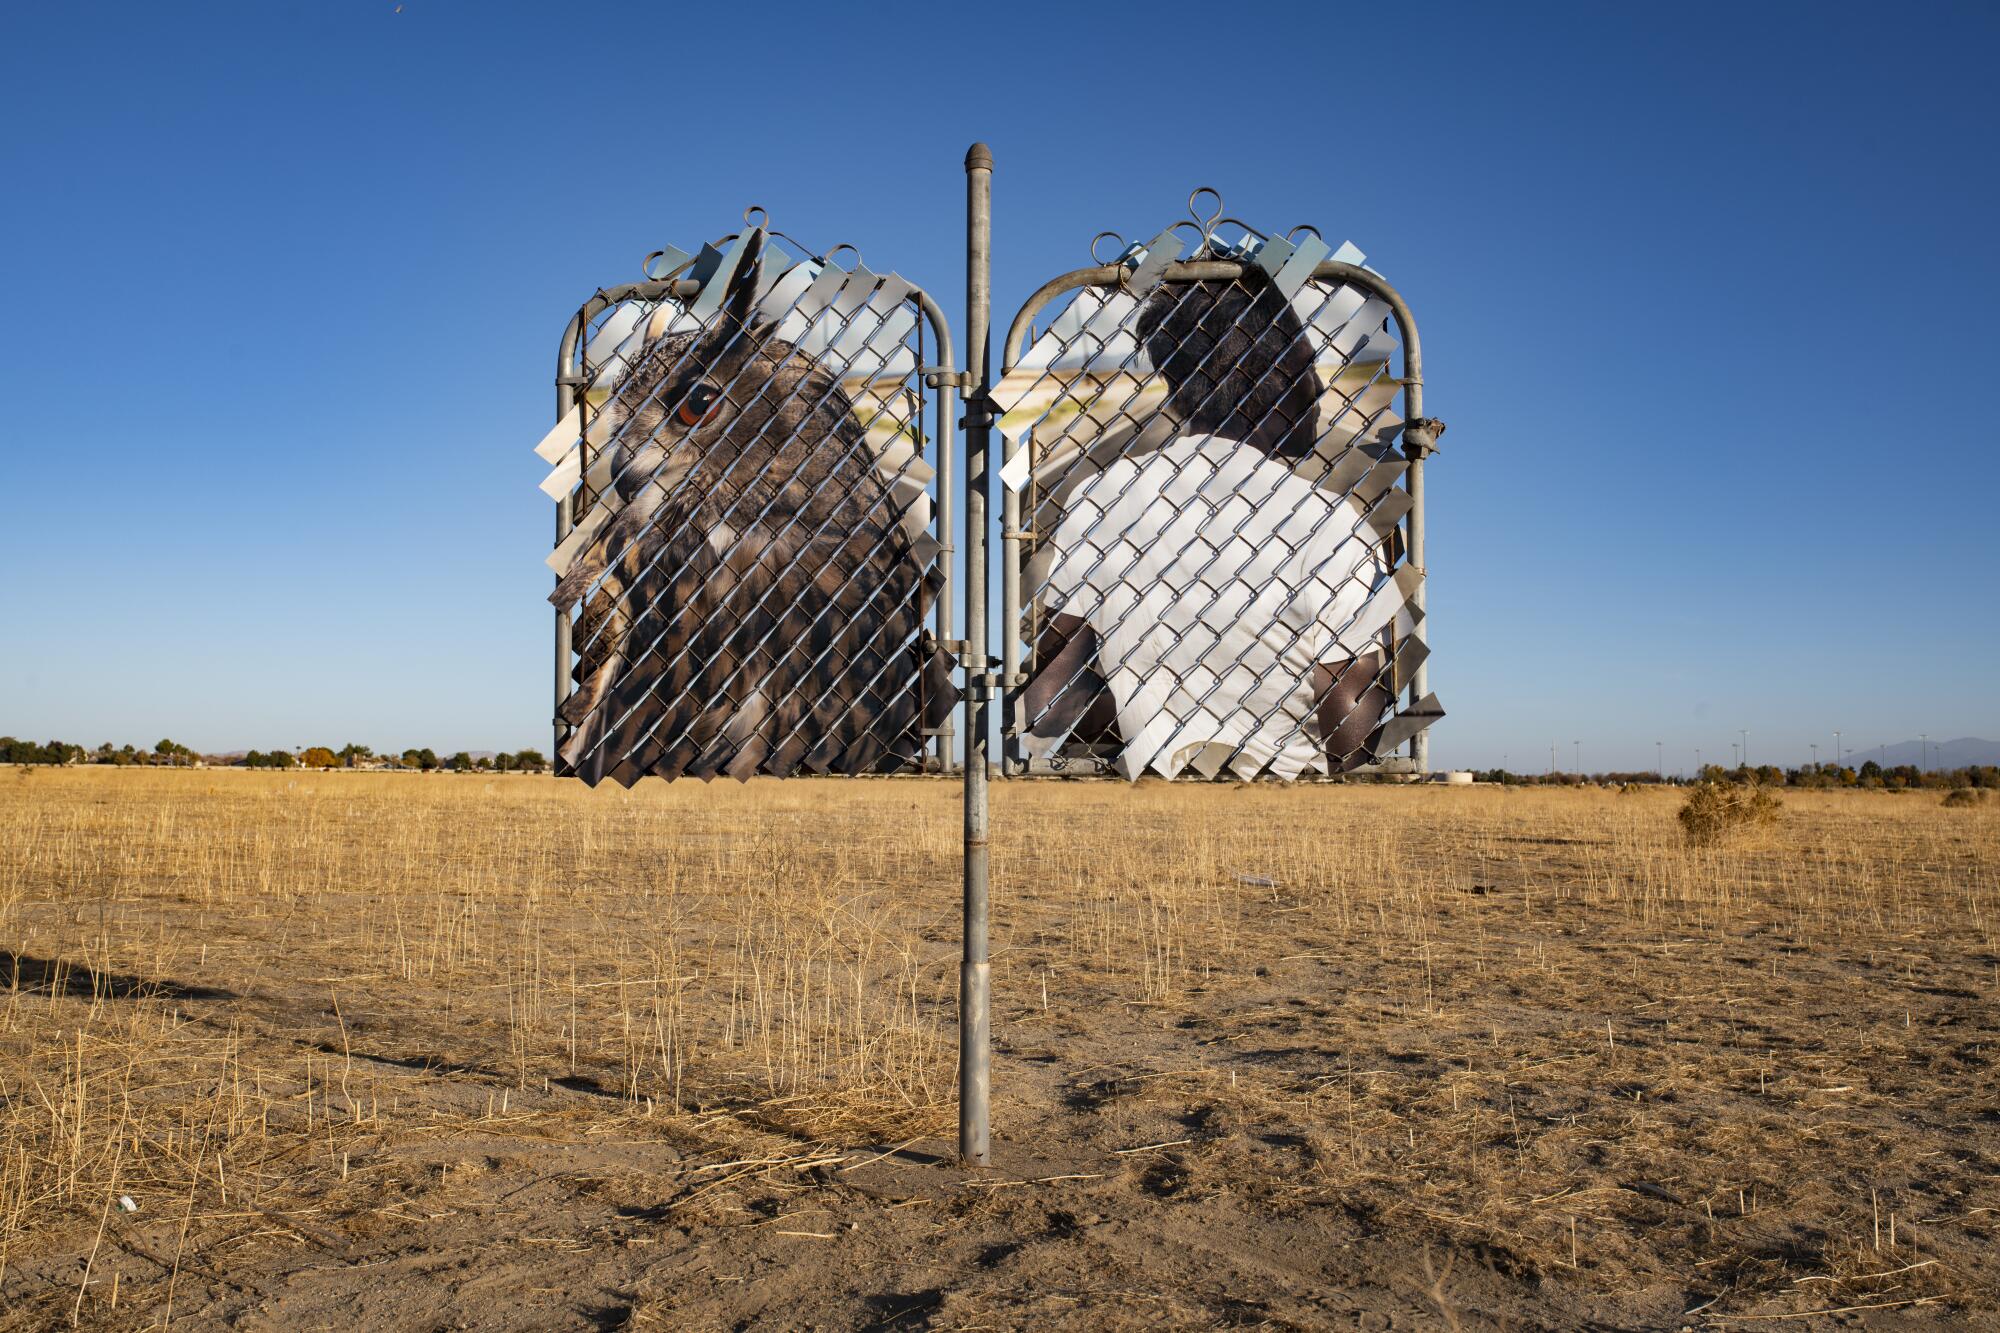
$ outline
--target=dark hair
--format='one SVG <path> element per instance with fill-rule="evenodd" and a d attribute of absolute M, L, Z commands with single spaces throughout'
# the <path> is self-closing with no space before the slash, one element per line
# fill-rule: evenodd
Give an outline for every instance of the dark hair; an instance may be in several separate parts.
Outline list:
<path fill-rule="evenodd" d="M 1302 320 L 1261 269 L 1248 264 L 1241 279 L 1162 284 L 1143 304 L 1137 320 L 1137 334 L 1151 361 L 1169 383 L 1168 405 L 1188 429 L 1220 434 L 1243 441 L 1275 457 L 1299 458 L 1311 453 L 1317 438 L 1319 386 L 1311 343 Z"/>

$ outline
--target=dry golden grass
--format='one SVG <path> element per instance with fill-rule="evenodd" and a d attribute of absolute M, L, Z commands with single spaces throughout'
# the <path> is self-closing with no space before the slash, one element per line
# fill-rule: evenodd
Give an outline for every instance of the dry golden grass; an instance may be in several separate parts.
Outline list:
<path fill-rule="evenodd" d="M 1004 784 L 995 791 L 996 1172 L 972 1177 L 946 1164 L 954 1073 L 958 788 L 928 781 L 645 785 L 631 794 L 527 777 L 15 769 L 0 784 L 0 1324 L 481 1326 L 956 1325 L 1342 1324 L 1369 1317 L 1560 1327 L 1770 1319 L 1857 1306 L 1948 1324 L 1995 1318 L 2000 1147 L 1994 1002 L 2000 981 L 2000 809 L 1868 793 L 1788 794 L 1782 821 L 1715 846 L 1689 846 L 1670 792 Z"/>

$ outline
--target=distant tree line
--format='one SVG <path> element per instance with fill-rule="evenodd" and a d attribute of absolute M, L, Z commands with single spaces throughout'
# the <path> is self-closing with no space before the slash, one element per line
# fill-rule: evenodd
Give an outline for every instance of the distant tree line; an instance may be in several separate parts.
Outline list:
<path fill-rule="evenodd" d="M 542 753 L 534 749 L 476 757 L 463 750 L 442 761 L 430 747 L 407 749 L 399 754 L 376 754 L 370 746 L 350 742 L 337 750 L 324 746 L 310 746 L 296 752 L 284 750 L 250 751 L 239 756 L 204 756 L 170 739 L 162 739 L 149 750 L 106 742 L 94 750 L 55 739 L 41 744 L 0 735 L 0 763 L 61 765 L 89 763 L 119 766 L 192 766 L 198 762 L 213 766 L 237 766 L 266 769 L 321 769 L 344 768 L 439 770 L 466 772 L 546 772 L 550 766 Z"/>
<path fill-rule="evenodd" d="M 1854 788 L 1890 790 L 1915 789 L 1946 790 L 1965 788 L 2000 789 L 2000 766 L 1985 765 L 1925 770 L 1908 764 L 1885 767 L 1870 759 L 1858 767 L 1813 764 L 1787 770 L 1774 765 L 1728 767 L 1713 764 L 1704 766 L 1698 778 L 1666 777 L 1652 771 L 1583 774 L 1558 771 L 1540 774 L 1519 774 L 1497 768 L 1477 773 L 1479 781 L 1510 785 L 1611 785 L 1702 782 L 1813 789 Z"/>

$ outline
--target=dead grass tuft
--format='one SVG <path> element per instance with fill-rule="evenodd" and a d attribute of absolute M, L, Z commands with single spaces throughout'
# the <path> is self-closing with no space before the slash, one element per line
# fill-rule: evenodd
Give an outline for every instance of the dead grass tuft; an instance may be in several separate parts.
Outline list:
<path fill-rule="evenodd" d="M 1784 805 L 1773 793 L 1755 785 L 1703 782 L 1690 791 L 1677 815 L 1688 842 L 1697 845 L 1712 844 L 1738 833 L 1776 823 Z"/>

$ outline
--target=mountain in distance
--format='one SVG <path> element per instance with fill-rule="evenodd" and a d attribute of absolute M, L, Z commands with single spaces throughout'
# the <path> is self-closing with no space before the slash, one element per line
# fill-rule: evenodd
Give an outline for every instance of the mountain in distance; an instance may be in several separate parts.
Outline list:
<path fill-rule="evenodd" d="M 1910 740 L 1893 744 L 1849 751 L 1843 760 L 1853 768 L 1872 760 L 1886 768 L 1908 764 L 1927 770 L 1950 770 L 1965 767 L 2000 764 L 2000 742 L 1969 737 L 1945 741 Z"/>

